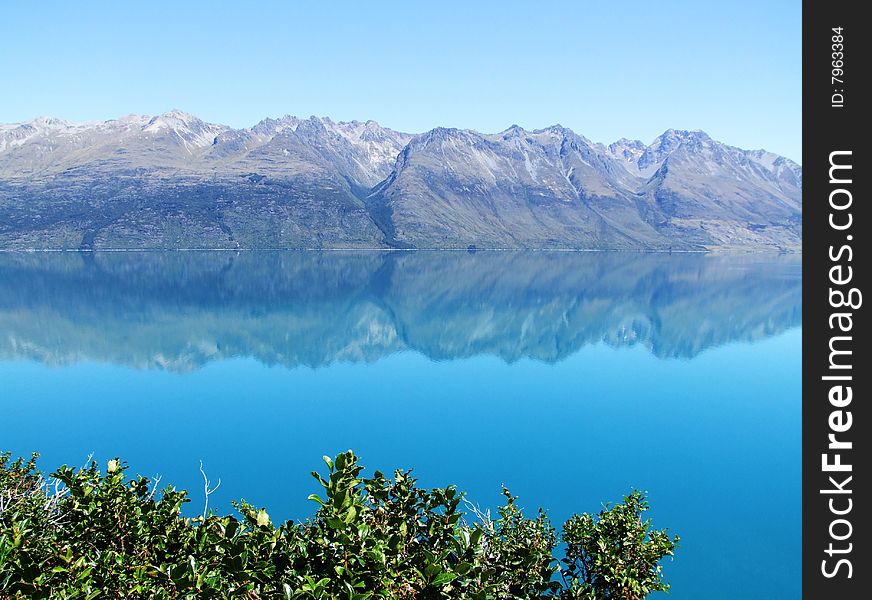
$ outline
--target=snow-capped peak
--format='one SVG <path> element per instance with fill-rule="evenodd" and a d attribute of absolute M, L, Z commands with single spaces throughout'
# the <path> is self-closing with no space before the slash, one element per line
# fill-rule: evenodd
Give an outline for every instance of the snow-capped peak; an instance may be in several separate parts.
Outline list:
<path fill-rule="evenodd" d="M 43 116 L 39 116 L 28 123 L 38 129 L 49 130 L 55 130 L 64 129 L 70 126 L 70 123 L 66 120 L 53 117 Z"/>
<path fill-rule="evenodd" d="M 142 128 L 143 133 L 154 135 L 159 135 L 167 133 L 176 135 L 189 151 L 192 147 L 206 147 L 213 144 L 215 137 L 228 128 L 222 126 L 206 123 L 192 115 L 178 109 L 174 109 L 152 118 Z"/>

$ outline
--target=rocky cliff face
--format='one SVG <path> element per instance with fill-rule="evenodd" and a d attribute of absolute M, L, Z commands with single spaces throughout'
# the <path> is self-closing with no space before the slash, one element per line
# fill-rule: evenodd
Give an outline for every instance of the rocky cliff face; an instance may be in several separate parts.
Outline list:
<path fill-rule="evenodd" d="M 558 126 L 530 133 L 516 126 L 494 136 L 452 129 L 437 129 L 412 140 L 399 157 L 393 173 L 369 198 L 381 209 L 395 245 L 435 247 L 473 245 L 491 247 L 634 249 L 641 248 L 667 248 L 671 242 L 640 214 L 633 189 L 643 183 L 614 159 L 583 137 Z"/>
<path fill-rule="evenodd" d="M 639 170 L 657 168 L 640 191 L 653 218 L 660 222 L 659 228 L 672 237 L 707 246 L 725 246 L 730 247 L 791 246 L 800 243 L 802 206 L 801 168 L 787 159 L 763 152 L 748 152 L 716 142 L 702 132 L 676 132 L 670 130 L 654 142 L 655 150 L 639 158 Z"/>
<path fill-rule="evenodd" d="M 746 151 L 719 143 L 701 132 L 667 131 L 650 145 L 625 139 L 605 147 L 558 125 L 530 132 L 515 126 L 495 135 L 441 127 L 417 136 L 390 130 L 372 121 L 334 122 L 326 117 L 266 119 L 251 128 L 239 129 L 208 123 L 178 110 L 154 117 L 130 116 L 110 121 L 78 124 L 45 118 L 22 124 L 0 125 L 0 248 L 329 248 L 382 247 L 425 248 L 549 248 L 645 250 L 731 248 L 799 249 L 801 242 L 801 166 L 766 151 Z"/>

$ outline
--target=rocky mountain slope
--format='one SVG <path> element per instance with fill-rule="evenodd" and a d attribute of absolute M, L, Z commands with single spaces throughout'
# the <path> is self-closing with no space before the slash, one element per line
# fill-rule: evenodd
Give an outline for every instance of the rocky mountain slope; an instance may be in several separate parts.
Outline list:
<path fill-rule="evenodd" d="M 371 121 L 335 122 L 325 117 L 266 119 L 250 128 L 236 129 L 207 122 L 177 110 L 153 117 L 133 115 L 104 122 L 74 123 L 44 117 L 24 124 L 0 125 L 0 249 L 103 248 L 341 248 L 378 247 L 423 248 L 548 248 L 644 250 L 734 248 L 799 249 L 801 242 L 801 166 L 766 151 L 745 151 L 717 142 L 704 133 L 668 130 L 650 144 L 622 139 L 606 147 L 558 125 L 530 132 L 515 126 L 495 135 L 441 127 L 417 136 L 394 131 Z"/>

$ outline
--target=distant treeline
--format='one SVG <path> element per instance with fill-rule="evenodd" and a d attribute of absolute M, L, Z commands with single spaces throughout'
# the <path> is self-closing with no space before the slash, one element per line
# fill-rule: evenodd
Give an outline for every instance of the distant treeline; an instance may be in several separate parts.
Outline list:
<path fill-rule="evenodd" d="M 142 477 L 129 478 L 126 463 L 113 458 L 102 471 L 94 461 L 79 470 L 64 466 L 47 477 L 36 468 L 36 458 L 12 460 L 10 453 L 0 454 L 0 598 L 185 598 L 438 599 L 523 599 L 538 598 L 639 600 L 652 592 L 668 590 L 659 562 L 673 555 L 679 538 L 651 528 L 645 494 L 634 490 L 620 503 L 606 506 L 599 514 L 572 515 L 559 534 L 541 509 L 535 516 L 525 516 L 512 493 L 504 489 L 505 502 L 493 517 L 475 507 L 453 486 L 427 490 L 418 486 L 410 471 L 396 471 L 392 479 L 377 471 L 367 479 L 357 458 L 350 450 L 326 461 L 326 473 L 313 473 L 322 490 L 309 498 L 319 506 L 308 520 L 274 525 L 267 511 L 243 501 L 234 504 L 240 516 L 219 516 L 208 510 L 210 485 L 204 473 L 206 500 L 202 516 L 187 518 L 180 512 L 189 494 Z M 562 542 L 562 558 L 556 559 L 557 546 Z"/>

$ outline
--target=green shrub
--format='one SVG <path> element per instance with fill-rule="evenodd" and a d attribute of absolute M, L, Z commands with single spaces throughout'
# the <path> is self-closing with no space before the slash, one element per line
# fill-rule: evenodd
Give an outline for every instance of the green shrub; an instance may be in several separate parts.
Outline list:
<path fill-rule="evenodd" d="M 460 508 L 464 497 L 453 486 L 428 490 L 419 487 L 409 471 L 396 471 L 392 479 L 377 471 L 366 479 L 356 456 L 350 451 L 326 460 L 326 474 L 313 473 L 322 490 L 309 498 L 319 505 L 313 517 L 302 523 L 290 521 L 275 527 L 266 511 L 242 501 L 235 504 L 240 517 L 214 515 L 192 518 L 181 515 L 188 494 L 169 487 L 158 494 L 149 479 L 126 477 L 127 465 L 115 458 L 102 472 L 94 462 L 80 470 L 61 466 L 48 481 L 36 469 L 36 455 L 27 461 L 0 454 L 0 598 L 159 598 L 412 599 L 618 598 L 632 600 L 666 588 L 658 563 L 673 552 L 678 538 L 670 539 L 664 531 L 651 531 L 641 515 L 648 507 L 643 494 L 637 491 L 595 518 L 586 514 L 572 517 L 562 528 L 567 551 L 561 568 L 553 556 L 560 539 L 541 509 L 533 519 L 525 516 L 510 493 L 504 489 L 506 501 L 494 519 L 473 509 L 474 519 Z"/>
<path fill-rule="evenodd" d="M 588 600 L 610 599 L 639 600 L 656 591 L 668 592 L 669 586 L 663 581 L 660 561 L 667 556 L 673 556 L 679 537 L 670 538 L 665 531 L 650 530 L 650 520 L 643 520 L 642 515 L 650 508 L 642 492 L 633 491 L 623 502 L 600 512 L 597 519 L 588 514 L 575 515 L 564 524 L 563 539 L 567 546 L 566 551 L 564 579 L 568 584 L 570 597 Z"/>

